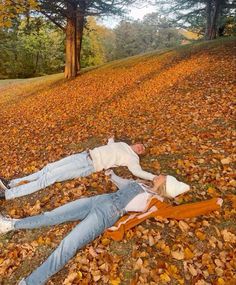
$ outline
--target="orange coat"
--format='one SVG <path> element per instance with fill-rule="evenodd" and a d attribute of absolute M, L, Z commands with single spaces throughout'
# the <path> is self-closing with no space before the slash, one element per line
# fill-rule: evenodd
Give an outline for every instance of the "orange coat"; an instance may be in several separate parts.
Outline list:
<path fill-rule="evenodd" d="M 200 215 L 204 215 L 209 213 L 212 211 L 220 210 L 220 206 L 217 202 L 218 198 L 214 198 L 209 200 L 193 203 L 176 206 L 171 205 L 161 201 L 154 197 L 150 201 L 146 212 L 142 213 L 138 212 L 131 212 L 120 218 L 117 222 L 113 227 L 109 228 L 105 231 L 105 236 L 109 237 L 116 241 L 122 240 L 125 232 L 139 224 L 145 220 L 149 218 L 171 218 L 179 220 L 182 219 L 195 217 Z"/>

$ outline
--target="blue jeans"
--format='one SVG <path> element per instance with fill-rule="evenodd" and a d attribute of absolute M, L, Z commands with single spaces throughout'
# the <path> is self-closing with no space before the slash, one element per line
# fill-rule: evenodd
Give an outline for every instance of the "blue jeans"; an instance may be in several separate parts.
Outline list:
<path fill-rule="evenodd" d="M 44 284 L 51 276 L 57 272 L 75 255 L 78 250 L 92 241 L 102 233 L 107 228 L 113 226 L 118 219 L 124 214 L 126 205 L 137 195 L 143 192 L 143 189 L 134 181 L 127 180 L 117 176 L 113 173 L 111 176 L 111 180 L 116 184 L 119 189 L 118 191 L 113 193 L 100 195 L 88 198 L 79 199 L 57 208 L 49 212 L 38 215 L 17 220 L 14 224 L 14 229 L 29 229 L 38 228 L 44 226 L 50 226 L 69 221 L 81 221 L 62 241 L 59 245 L 43 264 L 34 271 L 26 278 L 21 281 L 19 285 L 39 285 Z"/>
<path fill-rule="evenodd" d="M 44 284 L 49 278 L 51 276 L 57 272 L 76 254 L 77 250 L 88 244 L 101 234 L 107 228 L 112 226 L 122 216 L 123 211 L 118 209 L 113 202 L 112 194 L 105 194 L 88 198 L 82 198 L 40 215 L 20 219 L 15 222 L 14 229 L 27 229 L 38 228 L 44 226 L 49 226 L 59 224 L 68 221 L 82 220 L 62 241 L 59 245 L 43 264 L 34 271 L 19 284 L 36 285 Z"/>
<path fill-rule="evenodd" d="M 41 170 L 35 173 L 25 177 L 19 179 L 15 179 L 10 182 L 11 189 L 5 190 L 5 196 L 7 200 L 31 194 L 52 184 L 56 182 L 61 182 L 67 180 L 74 179 L 80 177 L 84 177 L 89 175 L 95 171 L 92 161 L 89 157 L 87 151 L 81 153 L 72 155 L 55 162 L 47 165 Z M 23 181 L 29 181 L 29 183 L 18 186 L 15 185 Z"/>

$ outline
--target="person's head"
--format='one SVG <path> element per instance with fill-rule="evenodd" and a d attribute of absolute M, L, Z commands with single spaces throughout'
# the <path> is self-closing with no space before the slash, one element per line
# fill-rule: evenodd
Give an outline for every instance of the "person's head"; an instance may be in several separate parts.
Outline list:
<path fill-rule="evenodd" d="M 153 191 L 154 191 L 158 194 L 163 197 L 170 198 L 174 198 L 179 195 L 188 191 L 189 191 L 190 187 L 189 185 L 179 181 L 174 177 L 169 175 L 165 176 L 166 175 L 159 175 L 154 178 L 153 183 L 154 184 Z"/>
<path fill-rule="evenodd" d="M 132 145 L 131 146 L 132 150 L 137 154 L 140 155 L 144 153 L 145 151 L 145 146 L 141 143 L 136 143 Z"/>
<path fill-rule="evenodd" d="M 164 175 L 158 175 L 160 176 L 156 176 L 153 181 L 153 186 L 152 190 L 162 197 L 165 198 L 171 198 L 170 195 L 167 194 L 166 187 L 166 178 L 168 178 Z"/>

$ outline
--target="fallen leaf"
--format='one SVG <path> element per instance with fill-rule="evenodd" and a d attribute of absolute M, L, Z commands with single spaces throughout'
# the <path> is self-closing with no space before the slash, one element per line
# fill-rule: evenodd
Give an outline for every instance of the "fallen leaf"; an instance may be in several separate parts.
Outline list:
<path fill-rule="evenodd" d="M 183 260 L 184 258 L 184 251 L 182 250 L 178 250 L 176 251 L 171 251 L 171 253 L 172 257 L 178 260 Z"/>

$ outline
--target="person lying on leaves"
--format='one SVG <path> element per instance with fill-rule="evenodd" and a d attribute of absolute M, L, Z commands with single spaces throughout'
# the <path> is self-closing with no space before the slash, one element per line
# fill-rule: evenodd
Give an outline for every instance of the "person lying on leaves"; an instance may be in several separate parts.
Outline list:
<path fill-rule="evenodd" d="M 175 197 L 180 194 L 185 192 L 190 189 L 189 185 L 179 181 L 172 176 L 168 176 L 161 175 L 154 179 L 152 187 L 140 182 L 121 178 L 110 171 L 111 179 L 118 187 L 118 191 L 108 194 L 104 194 L 86 198 L 81 198 L 43 214 L 20 219 L 10 219 L 2 216 L 0 219 L 0 232 L 3 233 L 14 230 L 39 228 L 43 226 L 50 226 L 70 221 L 75 221 L 79 220 L 80 222 L 61 242 L 51 255 L 35 270 L 27 277 L 20 281 L 19 285 L 37 285 L 44 284 L 49 278 L 60 270 L 76 253 L 80 249 L 92 241 L 106 230 L 114 225 L 122 216 L 128 212 L 145 212 L 148 207 L 149 201 L 153 197 L 162 201 L 164 197 Z M 219 209 L 222 199 L 214 200 L 211 210 L 215 210 Z M 204 208 L 201 206 L 201 212 L 198 211 L 196 214 L 205 213 Z M 160 198 L 159 194 L 164 195 Z"/>
<path fill-rule="evenodd" d="M 108 140 L 108 144 L 80 153 L 71 155 L 67 157 L 45 166 L 44 168 L 37 172 L 22 178 L 16 179 L 9 181 L 3 178 L 0 178 L 0 199 L 7 200 L 31 194 L 39 190 L 58 182 L 87 176 L 93 173 L 115 167 L 122 166 L 127 166 L 133 175 L 151 181 L 156 177 L 152 174 L 143 170 L 140 165 L 139 156 L 145 152 L 145 148 L 143 144 L 139 143 L 129 145 L 123 142 L 114 142 L 113 137 Z M 22 184 L 24 182 L 28 182 L 30 183 Z"/>

